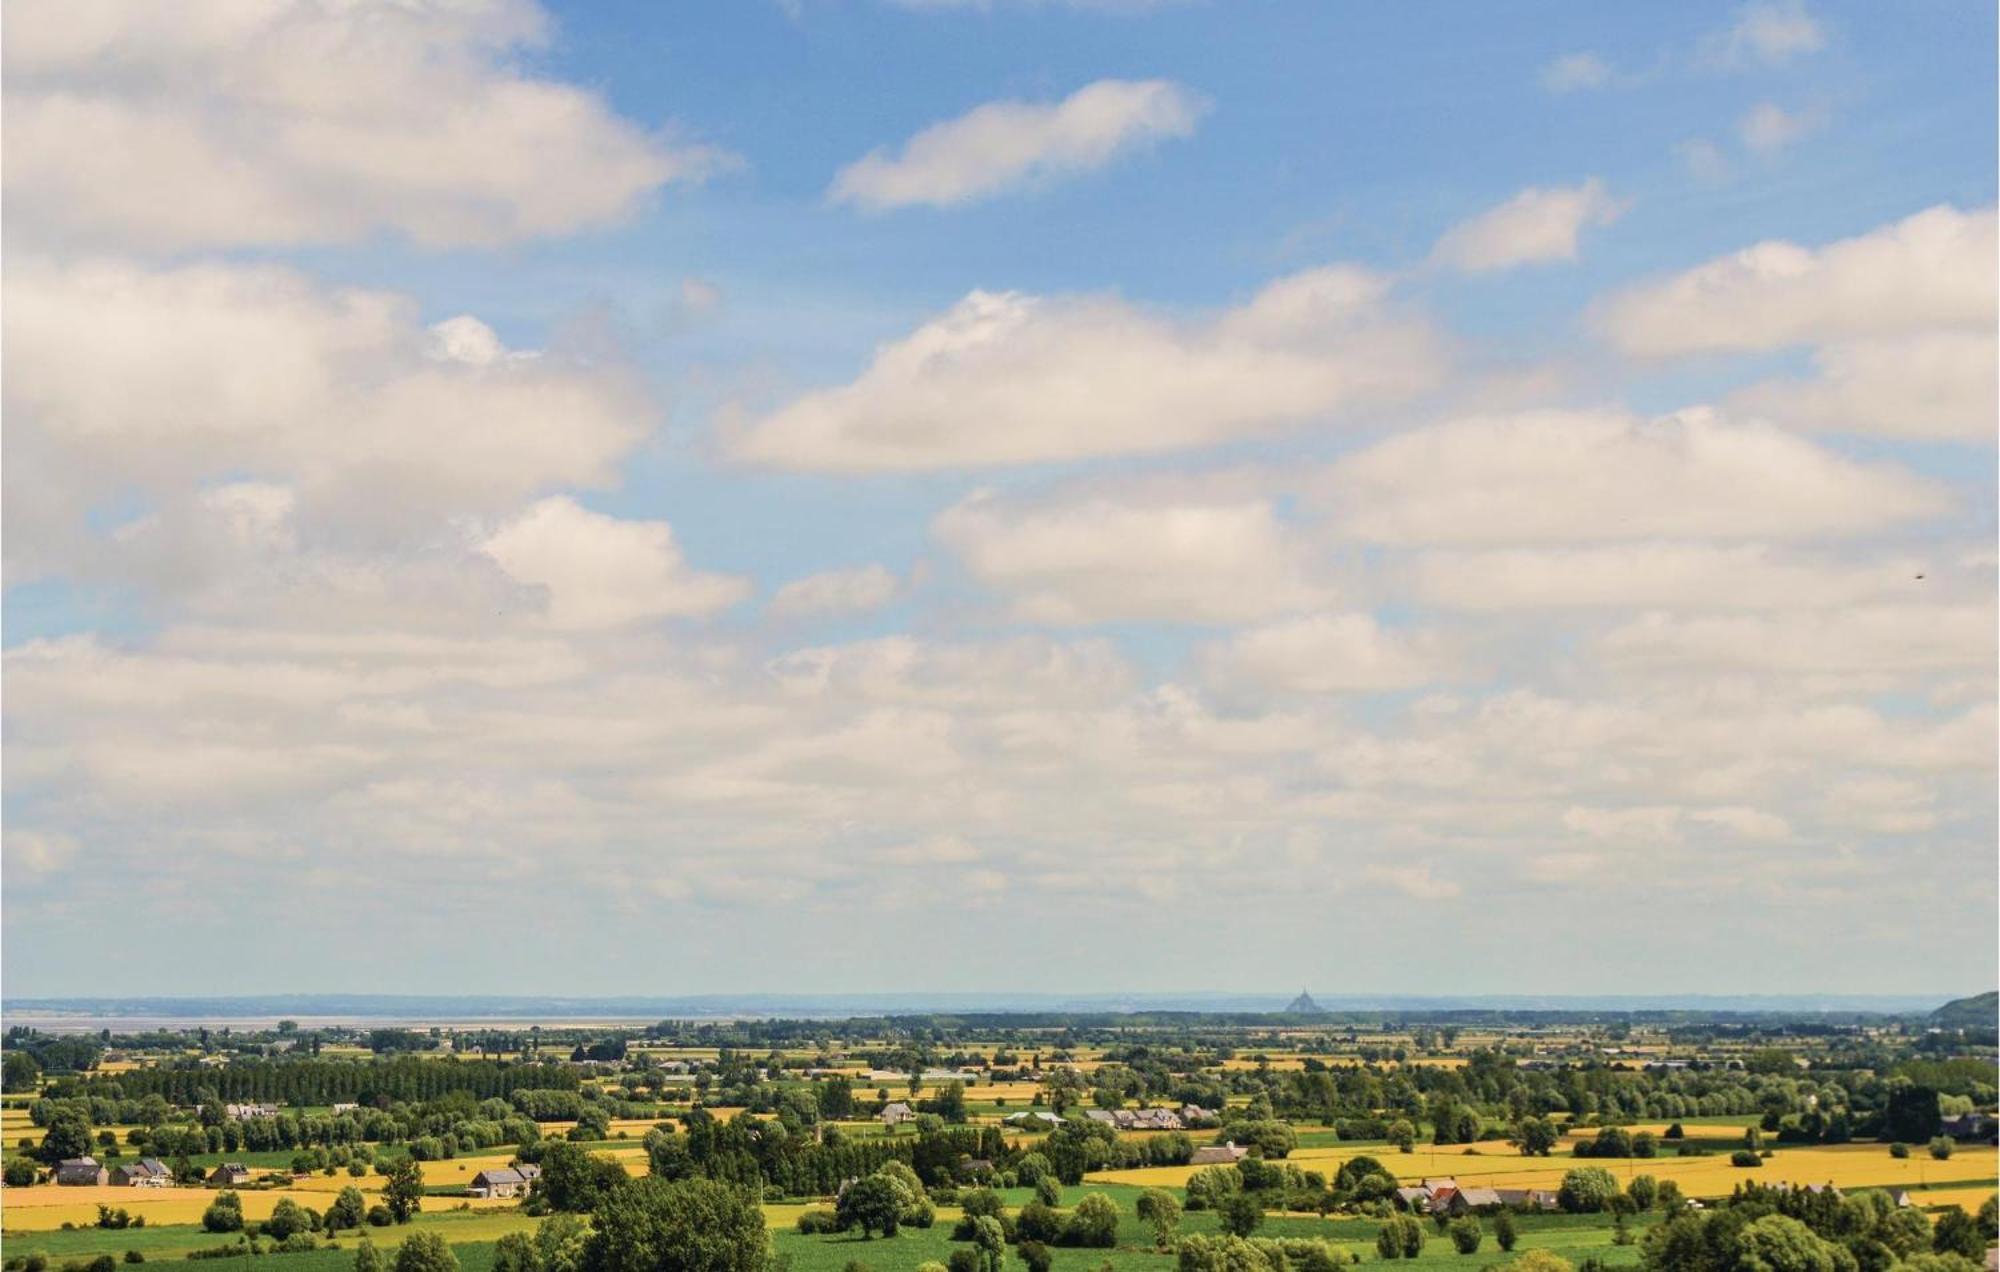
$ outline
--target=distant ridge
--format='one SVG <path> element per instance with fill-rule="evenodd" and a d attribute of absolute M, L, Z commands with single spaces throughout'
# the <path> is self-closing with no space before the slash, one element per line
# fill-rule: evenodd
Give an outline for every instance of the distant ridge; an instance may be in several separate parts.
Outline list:
<path fill-rule="evenodd" d="M 1285 1009 L 1285 1014 L 1325 1014 L 1324 1009 L 1320 1007 L 1307 991 L 1303 990 Z"/>
<path fill-rule="evenodd" d="M 1930 1014 L 1929 1023 L 1940 1028 L 1972 1028 L 1993 1026 L 2000 1017 L 2000 992 L 1990 991 L 1985 993 L 1948 1002 Z"/>

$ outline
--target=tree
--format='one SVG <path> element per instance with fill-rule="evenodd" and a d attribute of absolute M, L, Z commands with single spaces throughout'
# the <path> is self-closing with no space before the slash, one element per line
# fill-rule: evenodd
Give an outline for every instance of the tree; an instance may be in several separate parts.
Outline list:
<path fill-rule="evenodd" d="M 271 1215 L 262 1224 L 262 1233 L 277 1240 L 282 1241 L 296 1233 L 310 1230 L 312 1225 L 305 1210 L 295 1201 L 290 1198 L 281 1198 L 274 1207 Z"/>
<path fill-rule="evenodd" d="M 42 1071 L 41 1067 L 34 1057 L 26 1052 L 17 1050 L 8 1050 L 0 1062 L 0 1089 L 8 1093 L 23 1093 L 34 1092 L 39 1089 Z"/>
<path fill-rule="evenodd" d="M 0 1166 L 0 1181 L 8 1187 L 26 1187 L 34 1184 L 39 1174 L 36 1162 L 32 1159 L 25 1157 L 14 1157 L 6 1159 L 4 1166 Z"/>
<path fill-rule="evenodd" d="M 366 1199 L 360 1188 L 350 1185 L 343 1188 L 324 1215 L 323 1222 L 329 1233 L 350 1228 L 359 1229 L 365 1221 L 367 1205 Z"/>
<path fill-rule="evenodd" d="M 443 1237 L 433 1232 L 418 1230 L 409 1234 L 397 1252 L 393 1264 L 393 1272 L 459 1272 L 460 1264 Z"/>
<path fill-rule="evenodd" d="M 1739 1237 L 1740 1252 L 1736 1266 L 1743 1272 L 1835 1272 L 1840 1265 L 1836 1247 L 1817 1236 L 1802 1222 L 1784 1215 L 1770 1214 L 1745 1225 Z"/>
<path fill-rule="evenodd" d="M 421 1166 L 414 1158 L 404 1157 L 389 1164 L 384 1171 L 383 1205 L 388 1209 L 394 1221 L 399 1224 L 408 1222 L 412 1216 L 420 1211 L 424 1190 Z"/>
<path fill-rule="evenodd" d="M 380 1252 L 365 1235 L 357 1249 L 353 1266 L 354 1272 L 388 1272 Z"/>
<path fill-rule="evenodd" d="M 1388 1126 L 1386 1138 L 1402 1153 L 1409 1153 L 1413 1152 L 1416 1129 L 1408 1119 L 1399 1119 Z"/>
<path fill-rule="evenodd" d="M 2000 1193 L 1996 1193 L 1983 1201 L 1976 1215 L 1977 1226 L 1984 1239 L 1989 1242 L 2000 1240 Z"/>
<path fill-rule="evenodd" d="M 1081 1075 L 1072 1067 L 1064 1065 L 1053 1069 L 1044 1080 L 1042 1093 L 1048 1105 L 1059 1115 L 1079 1101 L 1086 1086 Z"/>
<path fill-rule="evenodd" d="M 1223 1198 L 1217 1209 L 1220 1225 L 1224 1231 L 1233 1235 L 1246 1237 L 1262 1224 L 1264 1217 L 1263 1208 L 1254 1195 L 1246 1191 L 1237 1191 Z"/>
<path fill-rule="evenodd" d="M 1594 1166 L 1570 1169 L 1564 1176 L 1558 1192 L 1558 1201 L 1564 1211 L 1571 1213 L 1597 1213 L 1605 1209 L 1611 1198 L 1620 1192 L 1615 1179 L 1608 1171 Z"/>
<path fill-rule="evenodd" d="M 1496 1272 L 1574 1272 L 1574 1265 L 1549 1251 L 1538 1249 L 1525 1252 L 1519 1257 L 1499 1266 Z"/>
<path fill-rule="evenodd" d="M 1925 1142 L 1939 1134 L 1942 1128 L 1942 1118 L 1938 1102 L 1938 1093 L 1934 1088 L 1913 1084 L 1899 1078 L 1890 1081 L 1880 1138 L 1908 1143 Z"/>
<path fill-rule="evenodd" d="M 633 1179 L 610 1192 L 593 1216 L 593 1231 L 584 1249 L 584 1272 L 762 1272 L 769 1259 L 769 1241 L 756 1195 L 708 1178 L 671 1181 Z"/>
<path fill-rule="evenodd" d="M 79 1158 L 91 1153 L 94 1140 L 91 1126 L 86 1113 L 72 1106 L 65 1106 L 58 1109 L 50 1119 L 39 1153 L 41 1161 L 53 1165 L 65 1159 Z"/>
<path fill-rule="evenodd" d="M 910 1200 L 901 1185 L 893 1179 L 878 1173 L 851 1182 L 840 1194 L 836 1203 L 836 1218 L 841 1227 L 859 1227 L 865 1239 L 871 1239 L 877 1230 L 885 1237 L 895 1237 L 904 1209 Z"/>
<path fill-rule="evenodd" d="M 1061 1182 L 1053 1176 L 1045 1174 L 1038 1178 L 1033 1185 L 1036 1200 L 1049 1207 L 1059 1207 L 1062 1203 Z"/>
<path fill-rule="evenodd" d="M 1154 1188 L 1145 1190 L 1137 1200 L 1135 1208 L 1138 1218 L 1152 1226 L 1156 1247 L 1164 1251 L 1172 1247 L 1181 1214 L 1181 1207 L 1172 1194 L 1163 1189 Z"/>
<path fill-rule="evenodd" d="M 1091 1193 L 1082 1198 L 1072 1213 L 1064 1230 L 1063 1241 L 1066 1245 L 1108 1249 L 1116 1244 L 1119 1209 L 1111 1198 L 1101 1193 Z"/>
<path fill-rule="evenodd" d="M 1376 1246 L 1378 1254 L 1384 1259 L 1415 1258 L 1420 1255 L 1426 1238 L 1422 1224 L 1409 1215 L 1394 1215 L 1389 1218 L 1378 1232 Z"/>
<path fill-rule="evenodd" d="M 1932 1231 L 1932 1249 L 1939 1254 L 1958 1254 L 1975 1261 L 1984 1260 L 1986 1240 L 1975 1220 L 1962 1209 L 1956 1206 L 1947 1208 L 1939 1217 Z"/>
<path fill-rule="evenodd" d="M 1524 1156 L 1548 1156 L 1557 1143 L 1559 1138 L 1553 1123 L 1545 1117 L 1526 1117 L 1516 1124 L 1511 1141 Z"/>
<path fill-rule="evenodd" d="M 1467 1215 L 1452 1222 L 1447 1231 L 1455 1249 L 1462 1255 L 1470 1255 L 1477 1251 L 1483 1240 L 1483 1229 L 1477 1217 Z"/>
<path fill-rule="evenodd" d="M 1502 1210 L 1494 1218 L 1493 1231 L 1496 1243 L 1503 1252 L 1512 1252 L 1518 1239 L 1517 1226 L 1512 1215 L 1508 1211 Z"/>
<path fill-rule="evenodd" d="M 530 1236 L 522 1232 L 510 1232 L 499 1238 L 495 1245 L 491 1262 L 492 1272 L 544 1272 Z"/>
<path fill-rule="evenodd" d="M 558 1211 L 585 1212 L 594 1210 L 608 1192 L 625 1182 L 628 1177 L 624 1169 L 611 1157 L 592 1154 L 572 1143 L 558 1141 L 549 1144 L 540 1161 L 542 1173 L 535 1183 L 535 1194 L 545 1199 L 550 1207 Z M 656 1168 L 656 1177 L 672 1179 L 675 1174 L 660 1170 L 664 1141 L 684 1141 L 685 1137 L 662 1134 L 662 1140 L 654 1139 L 655 1132 L 649 1132 L 647 1141 L 650 1158 Z M 694 1169 L 690 1160 L 688 1170 Z"/>
<path fill-rule="evenodd" d="M 223 1190 L 205 1211 L 202 1220 L 204 1231 L 218 1233 L 241 1231 L 243 1227 L 243 1215 L 241 1201 L 235 1191 Z"/>
<path fill-rule="evenodd" d="M 1933 1138 L 1929 1145 L 1929 1153 L 1935 1160 L 1947 1160 L 1951 1157 L 1955 1147 L 1954 1141 L 1947 1137 L 1941 1135 Z"/>

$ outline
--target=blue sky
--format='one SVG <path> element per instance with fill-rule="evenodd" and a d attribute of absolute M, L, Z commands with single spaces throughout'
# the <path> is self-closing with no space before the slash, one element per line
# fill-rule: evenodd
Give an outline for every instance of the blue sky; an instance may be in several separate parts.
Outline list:
<path fill-rule="evenodd" d="M 1547 992 L 1974 991 L 1994 981 L 1993 10 L 1980 4 L 1387 5 L 838 0 L 676 6 L 484 2 L 323 13 L 281 2 L 200 22 L 24 2 L 7 10 L 6 994 L 365 990 L 1153 989 L 1512 990 L 1527 959 Z M 297 959 L 134 966 L 117 937 L 192 945 L 220 930 Z M 539 960 L 502 975 L 483 954 L 496 930 L 530 938 Z"/>

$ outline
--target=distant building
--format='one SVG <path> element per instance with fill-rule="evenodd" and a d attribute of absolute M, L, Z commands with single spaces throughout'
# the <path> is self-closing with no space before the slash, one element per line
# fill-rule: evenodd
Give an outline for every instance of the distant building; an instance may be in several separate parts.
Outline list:
<path fill-rule="evenodd" d="M 58 1163 L 55 1174 L 55 1183 L 64 1186 L 94 1186 L 107 1184 L 108 1172 L 94 1157 L 85 1156 L 79 1158 L 65 1159 Z"/>
<path fill-rule="evenodd" d="M 332 1114 L 339 1115 L 358 1111 L 360 1105 L 356 1102 L 338 1102 L 331 1105 Z"/>
<path fill-rule="evenodd" d="M 222 1187 L 232 1187 L 248 1183 L 251 1177 L 250 1169 L 242 1163 L 225 1163 L 215 1168 L 207 1178 L 210 1184 Z"/>
<path fill-rule="evenodd" d="M 231 1103 L 224 1106 L 225 1115 L 232 1120 L 247 1120 L 260 1117 L 275 1117 L 280 1109 L 274 1103 Z"/>
<path fill-rule="evenodd" d="M 172 1183 L 172 1170 L 158 1158 L 146 1158 L 135 1163 L 119 1165 L 109 1172 L 109 1183 L 114 1186 L 143 1187 L 166 1187 Z"/>
<path fill-rule="evenodd" d="M 1222 1165 L 1232 1165 L 1247 1156 L 1248 1150 L 1231 1141 L 1219 1146 L 1205 1146 L 1195 1149 L 1190 1159 L 1190 1164 L 1197 1166 Z"/>
<path fill-rule="evenodd" d="M 890 1127 L 915 1120 L 916 1114 L 909 1104 L 902 1102 L 892 1102 L 883 1107 L 880 1117 L 885 1126 Z"/>
<path fill-rule="evenodd" d="M 474 1176 L 467 1187 L 468 1195 L 479 1198 L 509 1198 L 521 1195 L 528 1188 L 528 1181 L 519 1170 L 512 1168 L 496 1168 L 483 1170 Z"/>

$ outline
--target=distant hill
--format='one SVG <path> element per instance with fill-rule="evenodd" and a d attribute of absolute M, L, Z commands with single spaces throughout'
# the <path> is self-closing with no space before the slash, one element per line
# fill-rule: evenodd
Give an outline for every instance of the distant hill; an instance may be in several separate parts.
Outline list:
<path fill-rule="evenodd" d="M 1324 1009 L 1319 1006 L 1309 993 L 1302 991 L 1285 1009 L 1285 1014 L 1324 1014 Z"/>
<path fill-rule="evenodd" d="M 2000 1017 L 2000 992 L 1991 991 L 1974 996 L 1955 1000 L 1945 1004 L 1929 1015 L 1929 1023 L 1937 1028 L 1960 1029 L 1994 1025 Z"/>

